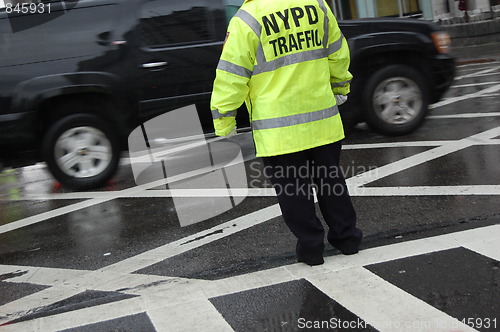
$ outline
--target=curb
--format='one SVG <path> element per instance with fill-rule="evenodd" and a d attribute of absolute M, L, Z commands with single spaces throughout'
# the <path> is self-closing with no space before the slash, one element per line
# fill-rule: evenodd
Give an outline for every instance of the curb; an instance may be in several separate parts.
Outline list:
<path fill-rule="evenodd" d="M 454 46 L 452 40 L 451 54 L 456 60 L 456 64 L 459 65 L 475 63 L 485 63 L 499 61 L 500 59 L 500 42 L 492 42 L 470 46 Z"/>
<path fill-rule="evenodd" d="M 454 44 L 460 47 L 474 46 L 494 42 L 500 42 L 500 19 L 491 19 L 478 22 L 473 22 L 448 25 L 442 25 L 441 27 L 448 32 Z"/>
<path fill-rule="evenodd" d="M 484 58 L 482 59 L 476 59 L 458 60 L 456 61 L 456 65 L 458 66 L 462 65 L 471 64 L 488 63 L 497 61 L 496 59 L 488 58 Z"/>

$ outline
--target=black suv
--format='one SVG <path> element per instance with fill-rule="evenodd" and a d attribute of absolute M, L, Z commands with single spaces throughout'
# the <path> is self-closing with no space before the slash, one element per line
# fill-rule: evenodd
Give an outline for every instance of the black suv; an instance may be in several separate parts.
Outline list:
<path fill-rule="evenodd" d="M 195 0 L 183 1 L 161 0 L 69 0 L 51 1 L 0 8 L 0 159 L 3 164 L 19 165 L 44 160 L 55 178 L 68 187 L 82 190 L 100 186 L 112 177 L 117 168 L 121 152 L 126 149 L 128 133 L 140 124 L 165 112 L 195 103 L 202 123 L 208 131 L 212 130 L 211 114 L 208 107 L 213 82 L 230 12 L 222 0 Z M 454 60 L 448 55 L 449 37 L 435 25 L 425 21 L 395 20 L 366 20 L 341 22 L 341 28 L 350 42 L 352 57 L 351 70 L 355 77 L 351 97 L 341 111 L 350 122 L 366 121 L 375 129 L 386 134 L 405 134 L 416 128 L 424 118 L 428 103 L 437 101 L 450 85 L 454 75 Z M 239 111 L 238 126 L 248 127 L 248 116 Z"/>

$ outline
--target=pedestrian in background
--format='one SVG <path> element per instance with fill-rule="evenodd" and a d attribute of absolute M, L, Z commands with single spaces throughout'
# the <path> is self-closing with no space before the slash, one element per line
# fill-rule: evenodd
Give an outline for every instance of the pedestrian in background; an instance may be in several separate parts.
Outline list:
<path fill-rule="evenodd" d="M 298 261 L 311 265 L 323 264 L 324 240 L 324 229 L 316 214 L 313 190 L 315 186 L 320 210 L 328 226 L 327 240 L 344 254 L 353 254 L 358 252 L 363 232 L 356 228 L 356 216 L 339 163 L 341 142 L 345 135 L 337 105 L 346 101 L 352 77 L 348 70 L 350 59 L 347 43 L 338 26 L 336 19 L 324 0 L 246 0 L 235 16 L 231 19 L 214 83 L 211 105 L 216 135 L 230 136 L 236 133 L 236 111 L 245 101 L 249 113 L 257 157 L 262 157 L 266 174 L 275 188 L 284 220 L 297 239 L 296 250 Z"/>

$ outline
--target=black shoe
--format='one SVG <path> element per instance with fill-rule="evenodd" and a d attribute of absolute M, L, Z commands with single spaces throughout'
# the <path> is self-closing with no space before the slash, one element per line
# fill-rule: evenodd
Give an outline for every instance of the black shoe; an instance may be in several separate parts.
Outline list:
<path fill-rule="evenodd" d="M 297 261 L 304 263 L 310 266 L 320 265 L 324 263 L 323 254 L 324 249 L 324 245 L 322 242 L 320 248 L 307 248 L 307 251 L 299 241 L 297 241 L 296 248 Z"/>
<path fill-rule="evenodd" d="M 339 250 L 340 250 L 343 255 L 352 255 L 358 253 L 362 237 L 362 231 L 358 229 L 356 229 L 355 234 L 352 236 L 348 238 L 340 240 L 329 241 L 332 246 Z"/>
<path fill-rule="evenodd" d="M 357 248 L 350 248 L 344 249 L 336 247 L 339 251 L 340 250 L 343 255 L 350 255 L 357 254 L 359 251 L 359 247 Z"/>
<path fill-rule="evenodd" d="M 310 266 L 314 266 L 321 265 L 324 263 L 324 260 L 322 256 L 318 256 L 320 257 L 308 258 L 298 257 L 297 259 L 299 263 L 304 263 Z"/>

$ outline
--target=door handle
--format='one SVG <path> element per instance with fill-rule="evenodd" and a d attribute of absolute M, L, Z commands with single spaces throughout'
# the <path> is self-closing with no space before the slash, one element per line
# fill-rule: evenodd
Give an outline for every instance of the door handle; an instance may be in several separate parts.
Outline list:
<path fill-rule="evenodd" d="M 97 38 L 96 43 L 101 46 L 107 46 L 110 44 L 111 32 L 109 31 L 105 32 L 103 32 L 97 35 Z"/>
<path fill-rule="evenodd" d="M 169 63 L 165 61 L 161 61 L 159 62 L 155 62 L 145 63 L 140 66 L 143 68 L 148 69 L 152 69 L 162 67 L 167 65 Z"/>

